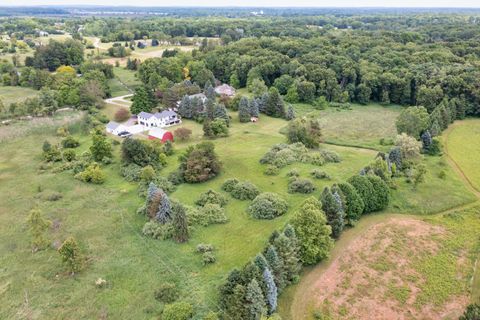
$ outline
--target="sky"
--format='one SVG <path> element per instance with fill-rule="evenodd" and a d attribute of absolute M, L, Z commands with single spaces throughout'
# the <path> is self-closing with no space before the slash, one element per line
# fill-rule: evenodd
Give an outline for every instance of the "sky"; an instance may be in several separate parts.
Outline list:
<path fill-rule="evenodd" d="M 224 0 L 220 1 L 216 0 L 177 0 L 173 1 L 169 0 L 105 0 L 101 1 L 95 0 L 0 0 L 0 6 L 20 6 L 43 5 L 96 5 L 115 6 L 119 5 L 142 6 L 207 6 L 211 7 L 226 6 L 243 6 L 266 7 L 457 7 L 463 7 L 480 8 L 480 0 L 240 0 Z"/>

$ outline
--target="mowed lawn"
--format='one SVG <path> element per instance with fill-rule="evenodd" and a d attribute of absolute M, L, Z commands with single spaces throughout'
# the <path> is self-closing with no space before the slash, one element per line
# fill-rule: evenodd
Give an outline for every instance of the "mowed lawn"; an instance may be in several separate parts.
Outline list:
<path fill-rule="evenodd" d="M 17 103 L 22 101 L 28 98 L 34 97 L 38 95 L 39 91 L 30 88 L 15 86 L 16 87 L 8 86 L 0 86 L 0 99 L 5 105 L 9 105 L 11 103 Z"/>
<path fill-rule="evenodd" d="M 477 191 L 480 191 L 480 169 L 479 165 L 480 161 L 480 119 L 469 119 L 467 120 L 459 121 L 455 122 L 449 130 L 445 143 L 451 157 L 460 168 L 463 173 Z"/>

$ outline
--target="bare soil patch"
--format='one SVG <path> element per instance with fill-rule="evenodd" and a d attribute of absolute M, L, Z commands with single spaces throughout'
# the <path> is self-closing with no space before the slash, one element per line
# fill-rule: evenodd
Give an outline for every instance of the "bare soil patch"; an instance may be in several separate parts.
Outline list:
<path fill-rule="evenodd" d="M 432 225 L 422 221 L 411 218 L 392 218 L 386 221 L 373 225 L 347 247 L 342 255 L 332 263 L 313 285 L 314 299 L 315 303 L 314 308 L 327 318 L 336 319 L 457 319 L 462 313 L 469 300 L 467 295 L 453 297 L 443 305 L 421 302 L 417 300 L 425 279 L 416 271 L 415 263 L 423 257 L 437 254 L 439 240 L 446 236 L 446 230 L 441 227 Z"/>

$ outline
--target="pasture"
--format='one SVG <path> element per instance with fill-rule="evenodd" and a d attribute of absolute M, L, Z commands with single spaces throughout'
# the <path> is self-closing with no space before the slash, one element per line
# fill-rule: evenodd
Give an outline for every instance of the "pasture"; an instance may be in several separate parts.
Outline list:
<path fill-rule="evenodd" d="M 232 120 L 229 137 L 212 140 L 223 166 L 222 173 L 213 180 L 200 184 L 182 184 L 170 197 L 192 206 L 201 193 L 209 189 L 219 191 L 224 180 L 232 177 L 253 182 L 263 191 L 277 192 L 288 201 L 290 208 L 285 215 L 274 220 L 264 221 L 252 219 L 245 211 L 249 202 L 236 200 L 227 195 L 229 202 L 226 207 L 229 223 L 204 227 L 196 227 L 188 243 L 179 245 L 172 242 L 146 238 L 141 233 L 145 218 L 136 214 L 136 210 L 143 200 L 138 197 L 136 184 L 127 182 L 119 175 L 120 163 L 120 146 L 114 146 L 114 163 L 105 167 L 107 179 L 104 185 L 96 186 L 75 180 L 70 172 L 54 173 L 50 170 L 40 170 L 42 141 L 59 142 L 54 125 L 37 132 L 0 142 L 0 241 L 4 244 L 0 249 L 0 264 L 6 267 L 0 272 L 1 303 L 0 318 L 31 317 L 45 319 L 54 313 L 59 320 L 75 313 L 77 318 L 124 318 L 147 319 L 157 317 L 164 306 L 154 299 L 153 292 L 164 281 L 175 282 L 180 289 L 183 299 L 193 303 L 200 314 L 216 307 L 217 287 L 232 268 L 243 265 L 264 247 L 271 232 L 285 224 L 303 200 L 310 196 L 319 197 L 323 187 L 349 178 L 374 159 L 377 150 L 330 145 L 321 146 L 337 152 L 342 158 L 342 163 L 330 163 L 320 167 L 331 176 L 332 180 L 312 180 L 318 189 L 311 195 L 291 194 L 287 192 L 287 172 L 294 168 L 298 169 L 302 177 L 308 178 L 313 165 L 298 163 L 282 168 L 277 176 L 264 176 L 265 165 L 260 165 L 259 160 L 274 144 L 284 142 L 283 128 L 287 125 L 284 120 L 262 116 L 258 123 L 239 123 L 236 113 L 230 113 Z M 399 182 L 397 189 L 392 192 L 391 212 L 427 213 L 473 201 L 474 197 L 463 186 L 461 181 L 447 165 L 441 164 L 441 157 L 426 158 L 432 171 L 416 193 L 408 183 Z M 75 235 L 88 259 L 86 268 L 73 278 L 66 274 L 56 252 L 52 249 L 32 254 L 29 246 L 30 237 L 24 224 L 29 210 L 37 206 L 53 223 L 49 235 L 52 247 L 56 248 L 69 235 Z M 179 166 L 177 158 L 186 147 L 204 139 L 201 124 L 187 120 L 181 125 L 194 131 L 189 141 L 175 143 L 175 155 L 168 157 L 168 165 L 161 171 L 165 176 Z M 215 245 L 217 262 L 205 267 L 195 249 L 198 243 L 209 243 Z M 71 131 L 82 144 L 76 151 L 79 155 L 90 147 L 90 138 L 79 131 L 77 125 L 71 125 Z M 348 233 L 362 231 L 362 220 L 358 227 L 347 231 L 340 241 L 350 238 Z M 97 288 L 94 281 L 99 278 L 107 279 L 106 288 Z M 59 192 L 63 197 L 57 201 L 48 201 L 48 194 Z M 282 300 L 282 316 L 289 315 L 288 302 Z M 437 179 L 438 170 L 446 170 L 446 180 Z M 349 130 L 338 133 L 338 139 L 347 139 Z M 419 260 L 419 266 L 430 267 L 429 260 Z M 294 297 L 294 291 L 288 290 L 282 299 Z M 375 112 L 379 106 L 363 109 L 366 113 Z M 445 292 L 447 296 L 453 294 L 451 282 Z M 421 198 L 435 189 L 428 201 Z M 385 128 L 392 125 L 392 116 Z M 346 123 L 354 129 L 356 123 Z M 356 121 L 355 117 L 347 117 L 352 122 Z M 30 181 L 19 185 L 18 181 Z M 332 110 L 330 116 L 337 116 Z"/>
<path fill-rule="evenodd" d="M 30 88 L 15 86 L 17 87 L 7 86 L 0 86 L 0 99 L 5 105 L 9 105 L 11 103 L 17 103 L 22 101 L 28 98 L 34 97 L 38 95 L 38 91 Z"/>

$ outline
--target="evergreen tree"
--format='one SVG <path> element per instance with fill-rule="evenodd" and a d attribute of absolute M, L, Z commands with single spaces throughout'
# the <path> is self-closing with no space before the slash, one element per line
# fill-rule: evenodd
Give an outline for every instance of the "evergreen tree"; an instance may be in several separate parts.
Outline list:
<path fill-rule="evenodd" d="M 283 262 L 285 275 L 286 285 L 287 285 L 296 281 L 300 270 L 301 266 L 297 252 L 297 248 L 292 242 L 292 240 L 282 233 L 275 241 L 274 245 L 276 249 L 278 255 Z"/>
<path fill-rule="evenodd" d="M 286 278 L 284 265 L 275 248 L 273 245 L 269 245 L 265 253 L 265 259 L 267 260 L 269 267 L 272 272 L 274 276 L 276 285 L 279 292 L 280 293 L 286 285 Z"/>
<path fill-rule="evenodd" d="M 441 135 L 442 130 L 437 119 L 432 117 L 432 123 L 429 131 L 433 137 L 438 136 L 440 133 Z"/>
<path fill-rule="evenodd" d="M 211 138 L 215 136 L 212 126 L 212 121 L 209 119 L 205 119 L 202 126 L 203 132 L 205 137 Z"/>
<path fill-rule="evenodd" d="M 266 314 L 267 309 L 265 303 L 264 297 L 261 289 L 258 283 L 255 279 L 252 279 L 250 283 L 248 284 L 246 294 L 245 296 L 247 304 L 246 306 L 248 310 L 248 319 L 255 320 L 260 320 L 262 316 Z"/>
<path fill-rule="evenodd" d="M 143 111 L 146 112 L 151 112 L 152 109 L 154 105 L 153 101 L 153 97 L 151 93 L 148 89 L 143 86 L 139 86 L 135 91 L 134 95 L 132 99 L 132 104 L 130 108 L 131 113 L 134 114 L 138 114 Z"/>
<path fill-rule="evenodd" d="M 295 117 L 295 112 L 292 105 L 290 104 L 289 103 L 286 115 L 286 120 L 290 121 L 291 120 L 295 119 L 296 115 Z"/>
<path fill-rule="evenodd" d="M 429 131 L 427 130 L 421 134 L 422 148 L 424 151 L 428 151 L 432 143 L 432 137 Z"/>
<path fill-rule="evenodd" d="M 236 286 L 242 284 L 242 273 L 237 269 L 233 269 L 229 274 L 224 284 L 220 288 L 220 296 L 219 301 L 220 307 L 225 311 L 232 303 L 231 299 L 234 294 L 234 290 Z"/>
<path fill-rule="evenodd" d="M 191 100 L 186 94 L 182 99 L 178 108 L 178 113 L 184 118 L 189 119 L 193 119 L 195 114 L 194 113 L 194 112 Z"/>
<path fill-rule="evenodd" d="M 247 305 L 248 303 L 246 298 L 247 292 L 247 287 L 242 285 L 237 285 L 234 290 L 231 301 L 226 311 L 226 319 L 251 319 L 250 311 Z M 263 302 L 263 298 L 261 301 Z"/>
<path fill-rule="evenodd" d="M 313 198 L 310 198 L 303 202 L 299 210 L 297 211 L 292 219 L 292 224 L 295 229 L 297 235 L 300 243 L 300 253 L 303 263 L 312 265 L 328 257 L 330 251 L 333 246 L 333 242 L 330 237 L 331 233 L 331 227 L 327 225 L 327 219 L 324 213 L 321 209 L 322 205 L 319 201 Z"/>
<path fill-rule="evenodd" d="M 188 221 L 186 213 L 184 206 L 179 203 L 174 202 L 172 206 L 173 222 L 172 220 L 173 230 L 173 238 L 176 242 L 181 243 L 188 241 L 189 237 Z"/>
<path fill-rule="evenodd" d="M 333 195 L 328 187 L 325 187 L 321 195 L 321 201 L 323 210 L 326 215 L 328 223 L 332 229 L 332 237 L 338 238 L 343 230 L 344 226 L 343 214 L 342 213 L 339 204 Z"/>
<path fill-rule="evenodd" d="M 45 233 L 51 225 L 51 221 L 43 218 L 40 210 L 36 209 L 32 209 L 28 217 L 27 221 L 32 238 L 32 250 L 35 251 L 45 248 L 48 243 L 48 241 L 45 236 Z"/>
<path fill-rule="evenodd" d="M 344 204 L 345 214 L 346 223 L 349 225 L 353 225 L 355 221 L 359 220 L 365 206 L 362 199 L 355 189 L 351 184 L 345 182 L 337 184 L 339 188 L 342 192 L 345 200 Z"/>
<path fill-rule="evenodd" d="M 161 190 L 160 191 L 160 198 L 158 208 L 158 210 L 155 217 L 156 221 L 162 224 L 166 224 L 166 223 L 171 221 L 172 217 L 172 210 L 170 201 L 166 193 Z"/>
<path fill-rule="evenodd" d="M 284 103 L 278 91 L 275 87 L 271 87 L 269 91 L 267 103 L 266 104 L 265 113 L 270 116 L 275 117 L 281 118 L 285 118 L 285 108 Z"/>
<path fill-rule="evenodd" d="M 205 95 L 207 98 L 207 99 L 212 101 L 215 102 L 216 94 L 214 89 L 210 83 L 208 81 L 205 85 L 205 90 L 204 88 Z"/>
<path fill-rule="evenodd" d="M 267 114 L 266 113 L 267 105 L 269 97 L 268 91 L 267 93 L 266 91 L 261 97 L 256 100 L 258 100 L 259 112 Z"/>
<path fill-rule="evenodd" d="M 205 117 L 210 120 L 213 120 L 214 118 L 214 114 L 216 105 L 215 104 L 215 100 L 210 98 L 206 100 L 205 105 Z"/>
<path fill-rule="evenodd" d="M 238 109 L 239 115 L 239 121 L 243 123 L 251 121 L 250 120 L 250 112 L 249 102 L 247 98 L 246 97 L 242 97 L 239 104 L 239 111 Z"/>
<path fill-rule="evenodd" d="M 260 272 L 264 273 L 262 272 L 266 269 L 264 268 L 268 268 L 268 263 L 263 254 L 260 253 L 259 255 L 258 253 L 254 260 L 254 264 L 259 268 Z"/>
<path fill-rule="evenodd" d="M 62 260 L 72 274 L 72 275 L 80 270 L 82 265 L 82 259 L 79 247 L 76 241 L 73 237 L 68 237 L 63 243 L 58 250 Z"/>
<path fill-rule="evenodd" d="M 280 232 L 278 230 L 274 230 L 270 236 L 269 238 L 269 242 L 270 244 L 274 244 L 274 241 L 280 236 Z"/>
<path fill-rule="evenodd" d="M 90 147 L 90 151 L 93 159 L 96 161 L 101 161 L 105 158 L 111 158 L 112 156 L 112 146 L 110 142 L 108 141 L 106 137 L 100 130 L 97 130 L 93 133 L 92 138 L 92 146 Z"/>
<path fill-rule="evenodd" d="M 222 104 L 217 104 L 214 111 L 214 119 L 224 119 L 228 127 L 230 124 L 230 118 L 227 111 L 226 107 Z"/>
<path fill-rule="evenodd" d="M 375 196 L 375 191 L 372 184 L 366 176 L 356 175 L 348 179 L 348 183 L 350 183 L 355 189 L 361 198 L 364 204 L 364 209 L 363 214 L 373 212 L 376 206 L 375 201 L 376 201 Z M 394 162 L 396 161 L 391 161 Z"/>
<path fill-rule="evenodd" d="M 252 117 L 257 117 L 259 116 L 259 112 L 258 101 L 257 99 L 252 99 L 252 100 L 249 105 L 249 115 Z"/>
<path fill-rule="evenodd" d="M 276 311 L 277 305 L 278 293 L 276 284 L 275 283 L 272 273 L 268 267 L 266 267 L 263 271 L 263 277 L 264 281 L 266 284 L 267 288 L 267 292 L 265 297 L 267 302 L 268 311 L 269 315 Z"/>

